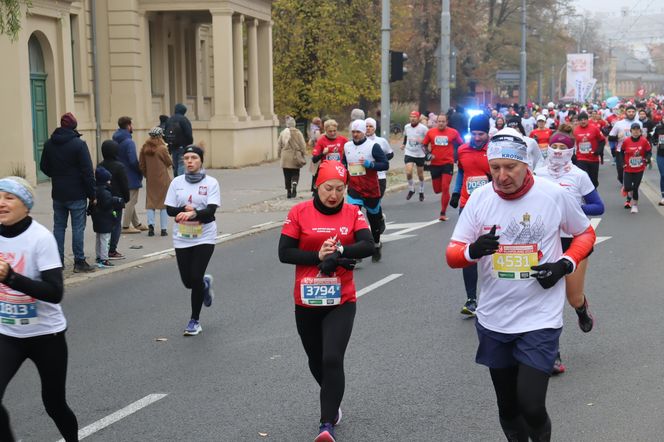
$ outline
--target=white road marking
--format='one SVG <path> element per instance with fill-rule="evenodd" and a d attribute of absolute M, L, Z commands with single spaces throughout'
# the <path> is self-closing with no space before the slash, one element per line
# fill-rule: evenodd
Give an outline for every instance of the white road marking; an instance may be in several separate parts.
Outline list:
<path fill-rule="evenodd" d="M 267 222 L 251 226 L 253 228 L 258 228 L 269 225 L 275 223 L 275 221 L 269 221 Z"/>
<path fill-rule="evenodd" d="M 664 208 L 658 204 L 661 199 L 661 194 L 659 190 L 650 185 L 650 183 L 644 178 L 641 186 L 639 190 L 644 194 L 657 210 L 660 215 L 664 216 Z"/>
<path fill-rule="evenodd" d="M 150 394 L 114 413 L 105 417 L 100 420 L 89 425 L 84 428 L 79 430 L 78 435 L 79 439 L 85 438 L 103 429 L 124 418 L 157 401 L 162 399 L 168 395 L 166 394 Z M 64 439 L 61 439 L 57 442 L 64 442 Z"/>
<path fill-rule="evenodd" d="M 403 239 L 414 237 L 417 235 L 404 235 L 398 234 L 394 233 L 396 234 L 389 234 L 385 235 L 385 234 L 381 236 L 381 243 L 386 243 L 398 240 Z"/>
<path fill-rule="evenodd" d="M 595 218 L 591 218 L 590 221 L 591 225 L 596 232 L 598 227 L 598 226 L 603 218 L 596 217 Z M 607 240 L 613 238 L 610 236 L 596 236 L 595 245 L 597 245 Z"/>
<path fill-rule="evenodd" d="M 174 253 L 174 248 L 169 248 L 171 249 L 161 250 L 163 251 L 154 252 L 149 254 L 143 255 L 143 258 L 147 258 L 164 254 Z"/>
<path fill-rule="evenodd" d="M 218 240 L 232 235 L 230 233 L 227 233 L 223 234 L 218 236 L 217 235 L 215 239 Z"/>
<path fill-rule="evenodd" d="M 396 230 L 395 232 L 381 235 L 381 242 L 385 242 L 385 243 L 408 238 L 415 236 L 416 235 L 408 235 L 406 234 L 429 226 L 441 222 L 438 220 L 434 220 L 429 222 L 403 223 L 395 223 L 386 225 L 386 230 Z"/>
<path fill-rule="evenodd" d="M 404 275 L 402 274 L 392 274 L 362 289 L 357 292 L 356 295 L 358 298 L 384 285 Z"/>

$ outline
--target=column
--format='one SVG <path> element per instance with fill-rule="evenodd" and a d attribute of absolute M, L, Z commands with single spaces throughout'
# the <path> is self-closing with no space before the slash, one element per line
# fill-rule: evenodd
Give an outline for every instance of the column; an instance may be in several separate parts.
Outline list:
<path fill-rule="evenodd" d="M 233 54 L 232 15 L 232 11 L 228 10 L 211 10 L 212 18 L 213 49 L 214 69 L 214 119 L 235 120 L 234 105 L 233 62 L 232 64 Z"/>
<path fill-rule="evenodd" d="M 248 112 L 252 119 L 258 119 L 261 114 L 259 103 L 258 78 L 258 55 L 257 32 L 257 24 L 258 20 L 254 19 L 247 20 L 248 65 Z"/>
<path fill-rule="evenodd" d="M 234 83 L 235 97 L 234 101 L 235 113 L 238 117 L 247 117 L 247 112 L 245 106 L 244 81 L 244 64 L 243 41 L 243 35 L 242 31 L 244 20 L 244 16 L 240 14 L 233 17 L 233 53 Z"/>
<path fill-rule="evenodd" d="M 259 72 L 259 97 L 261 113 L 264 119 L 273 119 L 274 115 L 273 92 L 273 84 L 272 33 L 272 23 L 269 21 L 260 21 L 258 28 L 258 62 L 260 67 Z"/>
<path fill-rule="evenodd" d="M 201 26 L 200 24 L 196 26 L 196 28 L 194 35 L 195 43 L 194 41 L 196 65 L 196 113 L 199 120 L 206 118 L 204 111 L 203 79 L 204 68 L 203 58 L 203 52 L 200 45 L 201 39 Z"/>

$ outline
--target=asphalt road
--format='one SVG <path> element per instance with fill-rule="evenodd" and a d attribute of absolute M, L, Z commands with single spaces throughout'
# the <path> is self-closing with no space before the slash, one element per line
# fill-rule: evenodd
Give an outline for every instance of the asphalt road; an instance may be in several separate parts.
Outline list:
<path fill-rule="evenodd" d="M 305 356 L 295 329 L 292 298 L 293 266 L 279 264 L 276 252 L 278 229 L 218 246 L 208 270 L 215 275 L 217 296 L 212 307 L 202 312 L 203 334 L 187 339 L 181 335 L 188 319 L 189 301 L 172 258 L 68 288 L 64 306 L 69 322 L 68 338 L 70 353 L 68 397 L 83 429 L 121 410 L 134 412 L 87 437 L 89 441 L 311 441 L 316 434 L 319 413 L 317 387 L 308 371 Z M 353 334 L 346 357 L 347 388 L 343 403 L 344 419 L 336 433 L 339 441 L 502 441 L 493 391 L 487 369 L 473 362 L 477 341 L 473 321 L 462 318 L 458 311 L 465 300 L 461 272 L 445 266 L 442 256 L 458 216 L 454 212 L 447 223 L 435 222 L 440 206 L 427 183 L 426 201 L 405 201 L 404 193 L 389 195 L 383 204 L 390 224 L 381 264 L 364 261 L 354 273 L 360 289 L 391 275 L 403 275 L 360 297 Z M 597 236 L 610 237 L 596 246 L 586 280 L 587 294 L 597 321 L 594 331 L 585 335 L 577 328 L 572 308 L 566 307 L 562 351 L 569 372 L 551 380 L 547 405 L 553 421 L 553 441 L 660 441 L 664 432 L 664 359 L 660 343 L 664 341 L 661 252 L 664 248 L 662 212 L 642 195 L 641 213 L 633 216 L 623 209 L 613 173 L 607 165 L 601 171 L 599 188 L 607 208 L 597 228 Z M 16 436 L 24 441 L 57 441 L 60 435 L 43 409 L 39 394 L 39 379 L 32 363 L 26 363 L 8 388 L 3 402 L 9 410 Z M 125 408 L 144 398 L 145 402 Z"/>

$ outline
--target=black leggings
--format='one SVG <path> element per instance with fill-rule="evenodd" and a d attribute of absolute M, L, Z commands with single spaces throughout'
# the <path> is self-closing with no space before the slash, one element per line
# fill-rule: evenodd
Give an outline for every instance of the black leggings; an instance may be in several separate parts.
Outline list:
<path fill-rule="evenodd" d="M 632 192 L 632 200 L 639 201 L 639 195 L 638 191 L 644 172 L 638 172 L 634 173 L 628 172 L 624 172 L 624 190 L 627 192 Z"/>
<path fill-rule="evenodd" d="M 585 171 L 588 175 L 595 188 L 598 188 L 599 184 L 598 178 L 600 162 L 577 161 L 576 166 Z"/>
<path fill-rule="evenodd" d="M 510 431 L 515 435 L 520 435 L 514 440 L 527 441 L 529 436 L 536 441 L 548 441 L 545 434 L 548 434 L 550 439 L 551 425 L 545 404 L 549 378 L 549 374 L 523 364 L 502 369 L 489 369 L 496 393 L 501 425 L 506 434 Z"/>
<path fill-rule="evenodd" d="M 7 386 L 25 360 L 30 359 L 35 363 L 41 380 L 41 394 L 46 411 L 55 423 L 66 442 L 78 441 L 78 423 L 76 417 L 67 404 L 65 388 L 67 371 L 68 351 L 64 332 L 59 333 L 26 338 L 15 338 L 0 334 L 0 353 L 2 362 L 0 364 L 0 402 L 4 396 Z M 0 404 L 0 442 L 14 442 L 14 438 L 9 423 L 9 415 L 4 406 Z"/>
<path fill-rule="evenodd" d="M 300 169 L 287 168 L 283 168 L 283 172 L 284 176 L 286 190 L 290 191 L 293 181 L 296 185 L 299 181 Z"/>
<path fill-rule="evenodd" d="M 309 307 L 295 306 L 295 316 L 297 329 L 306 353 L 310 370 L 320 387 L 321 422 L 333 423 L 344 394 L 345 387 L 344 356 L 351 334 L 357 305 L 353 302 L 348 302 L 335 307 Z"/>
<path fill-rule="evenodd" d="M 191 319 L 199 320 L 199 317 L 203 302 L 204 294 L 204 275 L 214 250 L 214 244 L 202 244 L 192 247 L 175 249 L 177 262 L 182 282 L 186 288 L 191 289 Z"/>

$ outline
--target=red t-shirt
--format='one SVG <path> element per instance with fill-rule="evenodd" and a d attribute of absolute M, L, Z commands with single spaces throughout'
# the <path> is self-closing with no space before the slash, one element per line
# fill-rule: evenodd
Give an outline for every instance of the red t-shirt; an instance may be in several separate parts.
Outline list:
<path fill-rule="evenodd" d="M 435 127 L 428 131 L 422 143 L 425 146 L 431 144 L 431 152 L 434 157 L 430 165 L 439 166 L 454 163 L 454 144 L 461 145 L 463 141 L 458 131 L 450 127 L 446 127 L 443 131 Z"/>
<path fill-rule="evenodd" d="M 622 145 L 622 150 L 624 158 L 624 172 L 634 173 L 643 172 L 646 167 L 645 154 L 651 151 L 650 143 L 642 135 L 636 142 L 630 137 L 625 138 Z"/>
<path fill-rule="evenodd" d="M 458 166 L 464 173 L 460 198 L 460 207 L 464 207 L 473 190 L 481 186 L 489 181 L 490 171 L 487 155 L 487 148 L 486 144 L 483 148 L 478 150 L 473 148 L 469 144 L 464 144 L 458 150 Z"/>
<path fill-rule="evenodd" d="M 598 147 L 598 143 L 604 139 L 604 138 L 597 126 L 589 123 L 585 128 L 578 126 L 574 129 L 574 135 L 577 147 L 576 156 L 577 156 L 577 160 L 587 162 L 600 162 L 600 157 L 594 153 Z"/>
<path fill-rule="evenodd" d="M 283 225 L 281 233 L 295 239 L 299 240 L 299 249 L 307 251 L 318 251 L 326 239 L 336 236 L 343 246 L 355 244 L 355 232 L 369 228 L 362 212 L 355 206 L 345 203 L 338 213 L 331 215 L 326 215 L 318 211 L 313 204 L 313 200 L 308 200 L 292 207 Z M 341 286 L 341 303 L 356 301 L 356 291 L 353 276 L 353 271 L 338 266 L 336 276 L 340 278 Z M 295 304 L 304 306 L 301 297 L 301 280 L 306 277 L 316 277 L 320 274 L 318 267 L 314 265 L 296 265 L 295 273 L 294 296 Z"/>
<path fill-rule="evenodd" d="M 537 128 L 532 130 L 529 136 L 532 138 L 536 139 L 537 143 L 540 148 L 545 150 L 549 145 L 549 140 L 552 134 L 553 134 L 553 130 L 547 128 L 541 129 Z"/>
<path fill-rule="evenodd" d="M 589 124 L 594 125 L 601 131 L 602 127 L 603 129 L 608 124 L 605 120 L 601 119 L 597 120 L 593 119 L 589 119 Z"/>
<path fill-rule="evenodd" d="M 348 139 L 343 136 L 339 135 L 335 139 L 331 140 L 326 135 L 322 135 L 318 140 L 315 146 L 312 151 L 312 155 L 320 155 L 327 146 L 329 150 L 323 160 L 331 160 L 342 161 L 343 157 L 343 147 L 348 140 Z"/>

